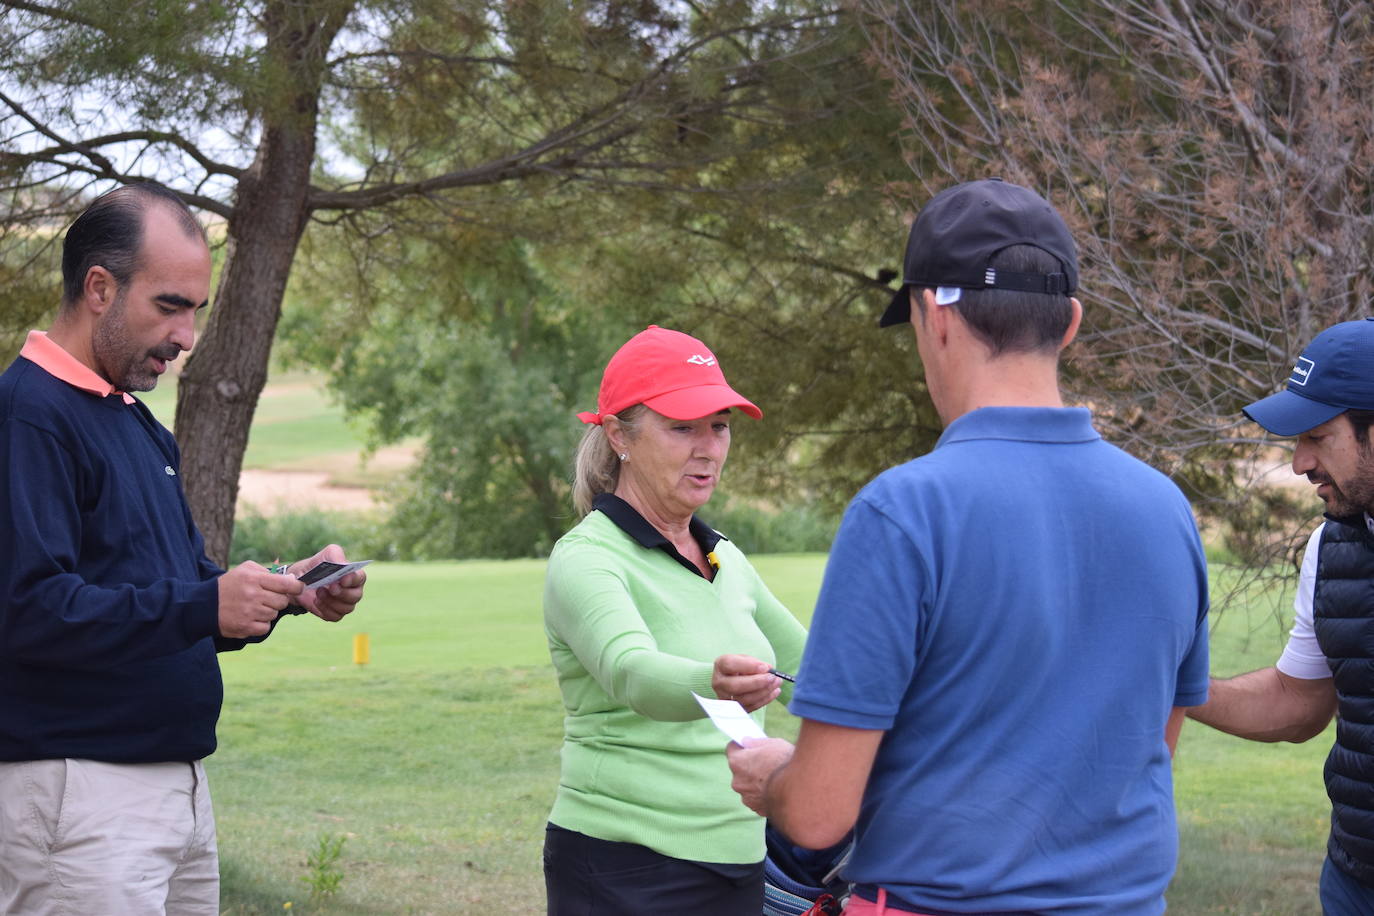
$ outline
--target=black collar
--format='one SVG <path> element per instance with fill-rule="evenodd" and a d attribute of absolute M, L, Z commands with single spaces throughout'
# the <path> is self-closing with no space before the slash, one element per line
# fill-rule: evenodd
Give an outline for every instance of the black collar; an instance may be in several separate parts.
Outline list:
<path fill-rule="evenodd" d="M 1327 520 L 1351 528 L 1359 539 L 1367 548 L 1374 549 L 1374 524 L 1371 524 L 1369 514 L 1361 513 L 1343 517 L 1339 517 L 1327 512 L 1322 515 Z"/>
<path fill-rule="evenodd" d="M 604 514 L 643 547 L 650 549 L 662 549 L 686 568 L 705 579 L 698 567 L 682 555 L 667 538 L 626 501 L 611 493 L 601 493 L 594 498 L 593 509 Z M 689 532 L 699 544 L 713 566 L 718 566 L 711 555 L 720 541 L 726 539 L 694 515 L 689 522 Z"/>

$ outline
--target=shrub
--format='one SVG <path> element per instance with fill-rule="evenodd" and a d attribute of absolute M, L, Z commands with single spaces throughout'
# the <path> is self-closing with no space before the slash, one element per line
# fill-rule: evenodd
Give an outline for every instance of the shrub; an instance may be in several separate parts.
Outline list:
<path fill-rule="evenodd" d="M 397 559 L 395 548 L 390 542 L 388 522 L 383 514 L 309 510 L 266 516 L 251 510 L 236 520 L 230 552 L 230 566 L 250 560 L 266 565 L 277 561 L 290 562 L 312 555 L 330 543 L 340 544 L 351 559 Z"/>
<path fill-rule="evenodd" d="M 701 518 L 728 538 L 747 554 L 772 553 L 825 552 L 829 550 L 839 523 L 839 517 L 812 505 L 797 505 L 774 508 L 751 505 L 726 500 L 720 505 L 709 504 L 700 511 Z"/>

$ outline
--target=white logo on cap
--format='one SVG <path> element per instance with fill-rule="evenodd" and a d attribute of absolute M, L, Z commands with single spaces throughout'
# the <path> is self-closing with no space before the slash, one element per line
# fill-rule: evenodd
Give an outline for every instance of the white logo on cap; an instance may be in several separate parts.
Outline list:
<path fill-rule="evenodd" d="M 1299 358 L 1293 369 L 1290 379 L 1290 384 L 1301 386 L 1306 385 L 1312 372 L 1315 368 L 1315 363 L 1311 359 L 1304 357 Z"/>
<path fill-rule="evenodd" d="M 716 362 L 714 357 L 704 356 L 698 354 L 694 354 L 685 361 L 691 364 L 706 366 L 713 366 Z"/>

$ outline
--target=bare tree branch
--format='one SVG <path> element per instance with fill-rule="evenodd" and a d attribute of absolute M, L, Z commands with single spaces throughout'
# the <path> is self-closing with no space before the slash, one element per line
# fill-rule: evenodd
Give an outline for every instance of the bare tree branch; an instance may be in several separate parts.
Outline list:
<path fill-rule="evenodd" d="M 80 25 L 105 31 L 104 25 L 90 18 L 79 16 L 61 8 L 38 3 L 28 2 L 28 0 L 0 0 L 0 7 L 8 8 L 38 14 L 48 18 L 76 25 Z"/>
<path fill-rule="evenodd" d="M 241 177 L 243 169 L 213 160 L 207 156 L 192 142 L 177 134 L 162 131 L 146 130 L 133 130 L 97 136 L 82 140 L 79 144 L 69 141 L 59 140 L 58 145 L 25 153 L 12 153 L 6 154 L 19 159 L 29 157 L 43 162 L 63 153 L 78 153 L 92 160 L 100 169 L 113 168 L 108 159 L 93 156 L 94 149 L 141 141 L 151 144 L 164 144 L 172 146 L 185 153 L 204 169 L 207 175 L 220 175 L 236 178 Z M 0 101 L 13 105 L 9 99 L 0 92 Z"/>
<path fill-rule="evenodd" d="M 894 96 L 906 114 L 905 144 L 914 172 L 916 201 L 953 182 L 995 173 L 1044 191 L 1068 217 L 1080 246 L 1085 325 L 1069 361 L 1068 385 L 1094 404 L 1099 420 L 1116 440 L 1176 475 L 1208 511 L 1243 522 L 1267 496 L 1241 488 L 1237 474 L 1259 433 L 1246 430 L 1239 407 L 1279 387 L 1300 347 L 1323 326 L 1367 312 L 1374 255 L 1374 191 L 1366 164 L 1374 145 L 1374 27 L 1363 3 L 1310 0 L 1253 0 L 1241 6 L 1216 0 L 1036 0 L 1010 8 L 988 0 L 861 0 L 877 65 L 894 81 Z"/>

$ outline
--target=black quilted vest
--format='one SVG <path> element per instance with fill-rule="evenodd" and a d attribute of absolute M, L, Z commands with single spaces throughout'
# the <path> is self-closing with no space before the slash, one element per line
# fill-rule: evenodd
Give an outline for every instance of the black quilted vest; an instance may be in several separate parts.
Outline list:
<path fill-rule="evenodd" d="M 1321 536 L 1314 599 L 1314 623 L 1317 640 L 1331 667 L 1338 696 L 1337 736 L 1324 769 L 1326 787 L 1333 806 L 1328 853 L 1334 864 L 1362 883 L 1374 886 L 1374 540 L 1361 517 L 1328 521 Z"/>

